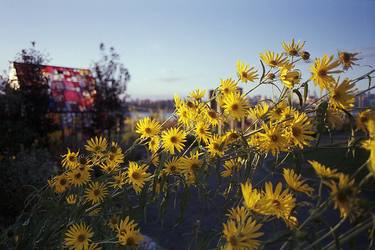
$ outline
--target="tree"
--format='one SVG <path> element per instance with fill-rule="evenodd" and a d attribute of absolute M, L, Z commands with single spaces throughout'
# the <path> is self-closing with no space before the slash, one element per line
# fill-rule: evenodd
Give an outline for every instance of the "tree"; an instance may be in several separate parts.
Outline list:
<path fill-rule="evenodd" d="M 2 136 L 0 142 L 0 147 L 3 153 L 13 154 L 19 151 L 21 147 L 27 147 L 34 143 L 47 143 L 47 134 L 52 128 L 50 119 L 47 118 L 49 96 L 48 93 L 48 85 L 46 80 L 41 73 L 41 64 L 49 61 L 48 56 L 36 49 L 36 43 L 31 41 L 31 47 L 27 49 L 23 49 L 17 55 L 15 59 L 15 63 L 21 63 L 22 72 L 26 79 L 19 78 L 19 89 L 11 89 L 9 80 L 4 78 L 5 83 L 2 89 L 3 94 L 0 100 L 0 121 L 1 119 L 0 129 Z"/>
<path fill-rule="evenodd" d="M 127 84 L 130 79 L 130 75 L 128 69 L 121 63 L 119 55 L 112 46 L 107 52 L 105 46 L 102 42 L 99 47 L 101 55 L 101 59 L 95 62 L 92 68 L 93 75 L 96 80 L 96 94 L 94 106 L 94 126 L 103 133 L 106 129 L 110 135 L 110 133 L 116 126 L 118 121 L 122 118 L 123 108 L 123 104 L 127 96 L 126 94 Z"/>

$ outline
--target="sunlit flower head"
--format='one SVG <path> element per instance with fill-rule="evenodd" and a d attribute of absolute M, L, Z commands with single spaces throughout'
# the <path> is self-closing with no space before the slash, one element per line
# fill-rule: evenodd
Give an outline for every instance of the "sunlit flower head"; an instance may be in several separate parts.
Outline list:
<path fill-rule="evenodd" d="M 350 68 L 354 65 L 356 65 L 356 63 L 355 62 L 359 60 L 357 57 L 358 53 L 352 53 L 341 51 L 338 54 L 339 59 L 341 64 L 342 64 L 344 70 L 348 70 Z"/>
<path fill-rule="evenodd" d="M 276 186 L 274 190 L 271 182 L 267 182 L 265 185 L 264 198 L 263 198 L 270 206 L 269 205 L 268 210 L 263 213 L 276 216 L 278 218 L 284 218 L 284 217 L 288 218 L 295 207 L 295 199 L 293 195 L 286 189 L 282 191 L 282 185 L 280 181 Z"/>
<path fill-rule="evenodd" d="M 183 159 L 176 157 L 174 157 L 172 158 L 166 162 L 164 167 L 163 172 L 167 174 L 167 175 L 171 175 L 179 173 L 181 168 L 182 160 Z"/>
<path fill-rule="evenodd" d="M 295 112 L 293 118 L 288 124 L 287 129 L 287 133 L 292 144 L 302 149 L 310 145 L 310 144 L 314 139 L 313 135 L 315 134 L 314 126 L 312 120 L 305 113 Z"/>
<path fill-rule="evenodd" d="M 254 82 L 257 78 L 258 80 L 258 75 L 257 71 L 254 67 L 250 67 L 249 65 L 244 63 L 239 60 L 236 62 L 237 74 L 238 76 L 241 81 L 246 83 L 247 82 Z"/>
<path fill-rule="evenodd" d="M 341 64 L 338 60 L 334 59 L 333 55 L 329 57 L 328 55 L 325 55 L 321 58 L 316 58 L 314 63 L 311 67 L 310 71 L 311 71 L 312 75 L 310 79 L 315 83 L 315 85 L 319 86 L 321 90 L 323 89 L 327 89 L 331 88 L 334 84 L 335 80 L 332 75 L 333 74 L 342 72 L 336 68 Z"/>
<path fill-rule="evenodd" d="M 229 177 L 233 175 L 235 173 L 240 171 L 242 165 L 244 160 L 242 158 L 238 157 L 238 158 L 227 160 L 224 163 L 224 169 L 221 173 L 221 176 L 224 177 Z"/>
<path fill-rule="evenodd" d="M 217 156 L 221 157 L 225 154 L 224 153 L 226 146 L 226 140 L 224 136 L 220 136 L 216 134 L 211 137 L 210 137 L 207 147 L 206 145 L 207 150 L 210 154 L 212 157 Z"/>
<path fill-rule="evenodd" d="M 224 248 L 226 250 L 244 250 L 242 249 L 252 250 L 259 249 L 261 242 L 258 238 L 264 234 L 258 230 L 262 227 L 262 224 L 257 224 L 257 222 L 250 217 L 244 221 L 239 223 L 238 221 L 233 220 L 229 219 L 223 226 L 223 234 L 226 241 Z"/>
<path fill-rule="evenodd" d="M 156 135 L 160 132 L 161 128 L 161 126 L 159 122 L 149 117 L 145 117 L 137 122 L 136 128 L 136 132 L 139 134 L 141 138 L 150 138 Z"/>
<path fill-rule="evenodd" d="M 196 101 L 202 100 L 206 93 L 206 90 L 199 89 L 195 89 L 197 90 L 192 90 L 194 91 L 190 92 L 188 96 L 193 99 L 198 100 Z"/>
<path fill-rule="evenodd" d="M 94 182 L 89 183 L 89 186 L 85 189 L 84 196 L 85 200 L 92 203 L 92 204 L 96 204 L 101 203 L 108 194 L 108 190 L 105 184 L 101 182 L 96 181 Z"/>
<path fill-rule="evenodd" d="M 179 128 L 171 128 L 165 131 L 164 131 L 162 135 L 163 149 L 171 154 L 175 154 L 176 150 L 178 152 L 182 151 L 184 147 L 184 143 L 186 142 L 186 133 L 182 130 Z"/>
<path fill-rule="evenodd" d="M 198 141 L 203 143 L 207 144 L 210 137 L 211 137 L 210 124 L 202 121 L 200 122 L 198 122 L 195 127 L 194 132 Z"/>
<path fill-rule="evenodd" d="M 247 182 L 242 184 L 241 183 L 241 187 L 242 195 L 244 200 L 244 204 L 248 209 L 256 211 L 259 211 L 259 207 L 257 207 L 257 205 L 261 198 L 261 194 L 258 190 L 253 188 L 251 184 L 252 183 Z"/>
<path fill-rule="evenodd" d="M 290 188 L 298 192 L 301 192 L 311 196 L 314 190 L 314 189 L 307 184 L 306 184 L 304 180 L 302 180 L 302 176 L 295 173 L 292 169 L 284 168 L 283 171 L 283 175 L 284 179 Z"/>
<path fill-rule="evenodd" d="M 147 172 L 148 168 L 145 164 L 141 165 L 135 162 L 129 161 L 129 166 L 126 173 L 126 179 L 127 183 L 131 184 L 133 188 L 136 193 L 140 193 L 144 185 L 149 179 L 151 175 L 151 174 Z"/>
<path fill-rule="evenodd" d="M 245 96 L 239 93 L 229 93 L 229 94 L 225 96 L 223 100 L 223 104 L 224 112 L 229 116 L 235 119 L 240 119 L 244 118 L 249 107 L 249 104 Z"/>
<path fill-rule="evenodd" d="M 337 170 L 333 169 L 331 169 L 318 162 L 313 160 L 309 160 L 310 165 L 313 167 L 317 175 L 322 178 L 330 178 L 337 177 Z"/>
<path fill-rule="evenodd" d="M 67 168 L 72 169 L 76 168 L 79 164 L 78 158 L 79 154 L 79 151 L 75 152 L 71 151 L 70 150 L 68 147 L 68 152 L 64 155 L 62 155 L 63 158 L 61 162 L 63 166 Z"/>
<path fill-rule="evenodd" d="M 282 42 L 282 46 L 287 54 L 290 56 L 299 56 L 299 55 L 303 48 L 305 44 L 304 40 L 303 42 L 301 41 L 295 42 L 294 38 L 293 38 L 291 43 Z"/>
<path fill-rule="evenodd" d="M 238 88 L 237 83 L 231 78 L 227 78 L 229 79 L 221 79 L 220 81 L 219 90 L 221 94 L 225 96 L 226 95 L 230 93 L 233 93 L 238 91 Z"/>
<path fill-rule="evenodd" d="M 355 90 L 353 89 L 355 85 L 350 79 L 346 78 L 341 82 L 341 84 L 338 82 L 335 83 L 334 87 L 329 89 L 330 98 L 329 101 L 333 108 L 349 110 L 354 106 L 355 100 Z"/>
<path fill-rule="evenodd" d="M 280 71 L 280 79 L 285 86 L 290 89 L 292 89 L 295 85 L 299 83 L 301 78 L 301 74 L 300 72 L 296 70 L 292 70 L 285 67 L 282 67 Z"/>
<path fill-rule="evenodd" d="M 367 123 L 371 120 L 375 120 L 375 110 L 367 109 L 358 114 L 356 118 L 356 124 L 357 128 L 363 131 L 368 132 L 367 125 Z"/>
<path fill-rule="evenodd" d="M 69 227 L 65 234 L 64 242 L 66 247 L 70 249 L 75 249 L 80 250 L 87 249 L 89 244 L 89 243 L 94 234 L 92 228 L 88 226 L 83 222 L 79 223 L 77 223 L 70 226 Z"/>
<path fill-rule="evenodd" d="M 261 60 L 266 64 L 272 68 L 276 67 L 280 67 L 284 66 L 287 62 L 287 58 L 282 54 L 277 53 L 269 51 L 264 52 L 266 53 L 261 53 L 260 56 Z"/>
<path fill-rule="evenodd" d="M 96 154 L 98 154 L 103 153 L 106 149 L 108 144 L 106 138 L 102 137 L 103 136 L 97 137 L 97 136 L 88 140 L 87 141 L 85 145 L 85 149 L 89 152 Z"/>
<path fill-rule="evenodd" d="M 263 124 L 262 128 L 263 128 L 264 132 L 259 133 L 261 145 L 260 143 L 260 146 L 263 152 L 270 152 L 273 154 L 271 155 L 276 155 L 280 153 L 280 152 L 287 151 L 289 147 L 287 137 L 286 139 L 285 131 L 281 125 L 273 125 L 271 123 L 267 124 Z"/>

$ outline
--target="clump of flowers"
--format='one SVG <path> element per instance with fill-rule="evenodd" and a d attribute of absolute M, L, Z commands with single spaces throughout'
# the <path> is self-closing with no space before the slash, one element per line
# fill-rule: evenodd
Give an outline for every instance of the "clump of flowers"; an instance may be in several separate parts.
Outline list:
<path fill-rule="evenodd" d="M 62 156 L 60 173 L 48 181 L 49 189 L 34 197 L 46 197 L 51 203 L 37 203 L 35 210 L 43 214 L 53 213 L 58 223 L 47 221 L 43 228 L 49 229 L 55 240 L 49 241 L 39 234 L 28 233 L 38 238 L 31 241 L 21 238 L 25 242 L 30 242 L 29 249 L 37 247 L 36 242 L 48 242 L 50 248 L 93 249 L 106 248 L 108 243 L 118 247 L 141 248 L 145 238 L 141 225 L 146 224 L 148 205 L 159 211 L 158 222 L 162 223 L 164 216 L 168 216 L 168 207 L 173 202 L 173 211 L 180 211 L 177 225 L 190 221 L 184 213 L 187 205 L 194 205 L 197 200 L 189 204 L 189 197 L 196 198 L 207 205 L 213 204 L 221 213 L 215 224 L 206 226 L 212 229 L 211 239 L 197 239 L 203 234 L 200 227 L 195 225 L 192 234 L 194 247 L 202 249 L 216 247 L 224 249 L 294 248 L 303 249 L 330 248 L 355 236 L 356 232 L 341 230 L 339 235 L 337 230 L 344 222 L 352 228 L 368 229 L 373 226 L 373 207 L 367 205 L 361 191 L 375 175 L 375 111 L 369 107 L 356 115 L 353 113 L 356 96 L 374 87 L 358 92 L 357 83 L 364 79 L 371 79 L 374 70 L 361 77 L 351 79 L 343 77 L 344 73 L 357 65 L 357 53 L 339 52 L 338 57 L 326 54 L 312 60 L 309 73 L 305 76 L 300 64 L 309 64 L 311 56 L 305 47 L 306 43 L 292 39 L 291 43 L 283 42 L 281 52 L 266 51 L 260 54 L 261 70 L 240 60 L 236 62 L 232 76 L 224 76 L 206 99 L 207 90 L 195 89 L 185 98 L 174 96 L 175 109 L 168 127 L 161 121 L 148 117 L 138 120 L 135 130 L 139 137 L 130 148 L 124 149 L 117 143 L 101 136 L 89 139 L 83 149 L 69 149 Z M 340 150 L 344 148 L 346 153 L 362 150 L 369 155 L 354 171 L 319 160 L 311 152 L 319 152 L 322 147 Z M 329 136 L 347 119 L 350 132 L 336 144 L 322 142 L 321 138 Z M 272 96 L 255 104 L 249 102 L 249 96 L 260 86 L 272 88 Z M 337 214 L 333 225 L 322 226 L 318 219 L 331 209 Z M 136 146 L 145 150 L 141 160 L 126 158 Z M 315 86 L 322 90 L 319 98 L 309 97 L 309 89 Z M 269 231 L 275 231 L 275 235 L 269 235 Z M 217 199 L 221 200 L 221 204 L 215 204 Z M 202 241 L 208 245 L 201 246 Z"/>

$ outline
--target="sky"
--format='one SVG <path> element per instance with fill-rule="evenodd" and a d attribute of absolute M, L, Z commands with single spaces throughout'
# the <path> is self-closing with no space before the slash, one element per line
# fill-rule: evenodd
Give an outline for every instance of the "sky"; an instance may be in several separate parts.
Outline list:
<path fill-rule="evenodd" d="M 268 50 L 281 52 L 281 41 L 289 41 L 293 38 L 306 41 L 305 49 L 310 52 L 312 58 L 321 57 L 324 53 L 335 54 L 340 51 L 360 52 L 360 65 L 353 73 L 360 74 L 371 69 L 368 65 L 375 66 L 375 0 L 253 0 L 191 0 L 187 1 L 177 0 L 110 0 L 100 1 L 66 0 L 62 1 L 44 0 L 0 0 L 0 70 L 7 70 L 10 62 L 21 49 L 29 47 L 31 41 L 36 41 L 38 49 L 50 55 L 50 65 L 86 68 L 90 67 L 100 57 L 99 44 L 103 41 L 108 47 L 112 45 L 121 56 L 121 60 L 130 72 L 131 80 L 128 84 L 128 93 L 132 99 L 140 98 L 161 99 L 172 98 L 173 94 L 185 95 L 195 88 L 215 88 L 223 78 L 236 76 L 235 62 L 239 59 L 260 69 L 259 53 Z M 269 95 L 269 88 L 259 88 L 254 94 Z M 243 88 L 250 88 L 249 84 Z"/>

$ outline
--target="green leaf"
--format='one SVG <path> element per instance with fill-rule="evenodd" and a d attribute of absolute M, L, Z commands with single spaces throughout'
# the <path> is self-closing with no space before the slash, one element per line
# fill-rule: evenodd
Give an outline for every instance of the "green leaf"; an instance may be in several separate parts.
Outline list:
<path fill-rule="evenodd" d="M 304 106 L 303 105 L 303 100 L 302 95 L 298 89 L 294 89 L 293 92 L 298 96 L 300 104 L 300 107 Z"/>

